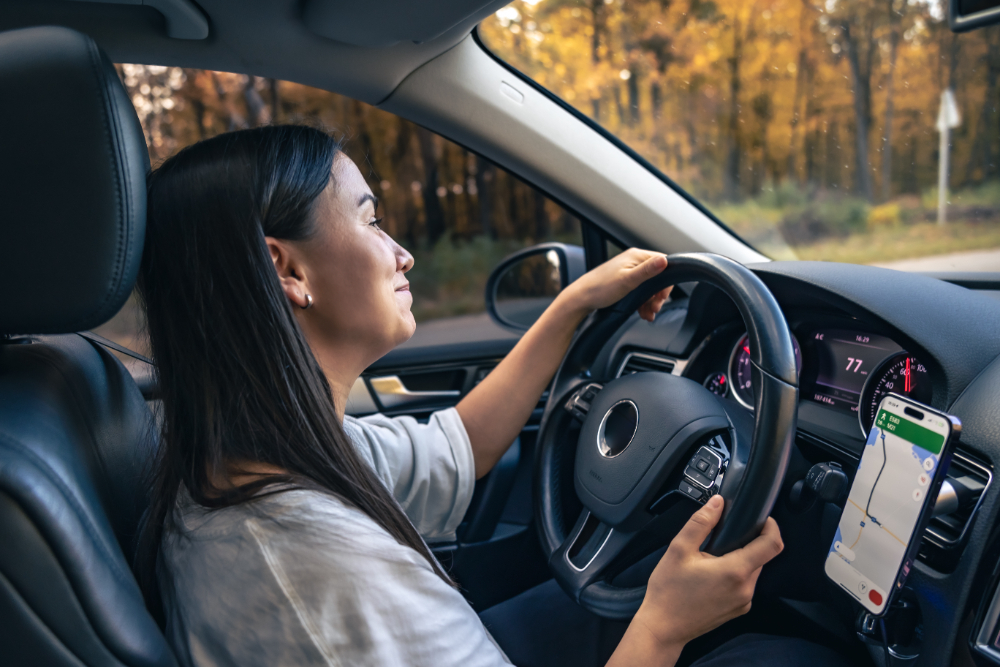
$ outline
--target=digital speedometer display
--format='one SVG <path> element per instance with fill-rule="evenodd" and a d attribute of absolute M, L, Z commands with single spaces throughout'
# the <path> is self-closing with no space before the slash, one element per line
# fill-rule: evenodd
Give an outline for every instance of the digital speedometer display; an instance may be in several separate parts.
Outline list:
<path fill-rule="evenodd" d="M 900 347 L 889 338 L 869 333 L 849 330 L 825 330 L 815 332 L 810 342 L 814 350 L 815 368 L 815 379 L 808 396 L 812 400 L 851 414 L 858 414 L 862 391 L 869 377 L 880 365 L 885 358 L 901 351 Z"/>

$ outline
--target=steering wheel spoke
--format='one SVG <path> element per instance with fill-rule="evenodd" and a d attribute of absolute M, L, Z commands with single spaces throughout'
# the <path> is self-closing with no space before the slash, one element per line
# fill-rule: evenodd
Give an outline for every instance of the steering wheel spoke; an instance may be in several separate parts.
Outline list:
<path fill-rule="evenodd" d="M 571 593 L 578 602 L 584 589 L 605 578 L 610 565 L 629 545 L 637 533 L 618 530 L 601 521 L 588 510 L 584 508 L 566 540 L 551 554 L 549 564 L 557 580 L 567 592 Z"/>

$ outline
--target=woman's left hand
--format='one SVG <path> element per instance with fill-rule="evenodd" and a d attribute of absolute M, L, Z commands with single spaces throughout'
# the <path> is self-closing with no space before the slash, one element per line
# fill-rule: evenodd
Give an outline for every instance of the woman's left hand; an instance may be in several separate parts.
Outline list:
<path fill-rule="evenodd" d="M 667 266 L 666 255 L 643 250 L 630 249 L 590 271 L 565 288 L 503 360 L 456 406 L 471 441 L 477 479 L 489 472 L 515 439 L 534 409 L 568 348 L 578 325 L 593 310 L 614 304 L 646 280 L 662 272 Z M 669 296 L 670 287 L 657 293 L 639 308 L 640 315 L 651 323 Z"/>
<path fill-rule="evenodd" d="M 621 299 L 645 281 L 661 273 L 667 266 L 667 257 L 663 254 L 635 248 L 631 248 L 593 269 L 568 286 L 560 296 L 568 300 L 572 308 L 587 312 L 612 305 Z M 672 287 L 668 287 L 655 294 L 639 308 L 639 314 L 645 320 L 652 322 L 657 314 L 669 297 Z"/>

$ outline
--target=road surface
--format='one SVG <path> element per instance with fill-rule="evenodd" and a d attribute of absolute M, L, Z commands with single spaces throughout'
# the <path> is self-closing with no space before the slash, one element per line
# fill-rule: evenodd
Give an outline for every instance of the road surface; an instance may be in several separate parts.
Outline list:
<path fill-rule="evenodd" d="M 913 272 L 948 272 L 952 271 L 971 272 L 1000 272 L 1000 249 L 969 251 L 882 263 L 873 264 L 880 267 Z"/>

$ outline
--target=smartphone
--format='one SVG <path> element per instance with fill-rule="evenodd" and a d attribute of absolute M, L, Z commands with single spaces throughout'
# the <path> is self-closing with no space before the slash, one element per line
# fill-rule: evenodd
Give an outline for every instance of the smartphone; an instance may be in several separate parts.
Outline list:
<path fill-rule="evenodd" d="M 920 543 L 922 532 L 930 518 L 951 457 L 951 450 L 961 431 L 961 422 L 956 418 L 891 392 L 880 403 L 825 565 L 826 575 L 874 615 L 881 616 L 889 607 L 893 595 L 902 588 Z"/>

